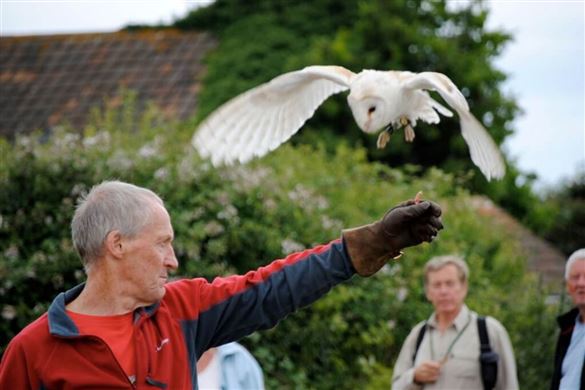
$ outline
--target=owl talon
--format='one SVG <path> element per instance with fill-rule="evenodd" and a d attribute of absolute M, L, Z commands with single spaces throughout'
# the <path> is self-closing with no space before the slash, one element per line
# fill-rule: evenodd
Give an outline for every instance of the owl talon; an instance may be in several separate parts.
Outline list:
<path fill-rule="evenodd" d="M 405 126 L 404 133 L 405 141 L 410 143 L 411 141 L 412 143 L 415 137 L 415 133 L 414 130 L 410 124 L 409 124 Z"/>
<path fill-rule="evenodd" d="M 383 130 L 379 135 L 377 141 L 377 148 L 379 149 L 383 149 L 388 143 L 390 139 L 391 133 L 391 131 L 387 130 Z"/>

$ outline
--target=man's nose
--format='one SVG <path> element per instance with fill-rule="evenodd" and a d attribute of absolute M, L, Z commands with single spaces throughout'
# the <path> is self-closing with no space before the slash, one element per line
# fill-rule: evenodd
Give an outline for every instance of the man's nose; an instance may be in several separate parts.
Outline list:
<path fill-rule="evenodd" d="M 178 268 L 178 261 L 175 255 L 174 250 L 171 245 L 169 252 L 165 258 L 165 262 L 164 265 L 168 268 L 175 270 Z"/>

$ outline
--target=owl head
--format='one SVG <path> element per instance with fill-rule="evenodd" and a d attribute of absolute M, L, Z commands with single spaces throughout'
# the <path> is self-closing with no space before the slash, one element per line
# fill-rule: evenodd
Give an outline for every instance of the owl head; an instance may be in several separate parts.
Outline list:
<path fill-rule="evenodd" d="M 393 89 L 388 87 L 388 78 L 383 76 L 383 72 L 375 71 L 362 71 L 352 82 L 350 92 L 347 98 L 350 107 L 355 120 L 359 127 L 366 133 L 374 133 L 387 126 L 393 119 L 393 113 L 388 110 L 392 107 L 388 103 L 388 98 L 392 99 Z"/>

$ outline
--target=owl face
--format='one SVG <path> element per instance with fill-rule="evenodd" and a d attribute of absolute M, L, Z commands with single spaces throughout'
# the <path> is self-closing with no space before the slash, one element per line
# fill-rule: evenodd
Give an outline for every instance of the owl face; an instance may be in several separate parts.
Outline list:
<path fill-rule="evenodd" d="M 371 95 L 366 97 L 358 98 L 352 92 L 348 97 L 348 103 L 351 109 L 354 118 L 359 127 L 366 133 L 374 133 L 389 124 L 384 115 L 384 101 L 379 97 Z"/>
<path fill-rule="evenodd" d="M 366 133 L 374 133 L 382 129 L 395 120 L 396 115 L 395 111 L 396 105 L 390 103 L 400 99 L 397 98 L 398 84 L 384 72 L 370 70 L 366 70 L 359 73 L 351 84 L 350 93 L 347 99 L 355 120 L 359 127 Z"/>

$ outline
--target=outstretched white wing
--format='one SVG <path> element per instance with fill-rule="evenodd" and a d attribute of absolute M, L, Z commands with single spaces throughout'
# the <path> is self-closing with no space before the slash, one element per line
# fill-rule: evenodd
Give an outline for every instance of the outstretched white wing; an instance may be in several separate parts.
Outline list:
<path fill-rule="evenodd" d="M 477 119 L 470 113 L 468 104 L 464 96 L 451 80 L 446 76 L 440 73 L 430 72 L 423 72 L 418 74 L 414 74 L 403 82 L 403 86 L 408 89 L 421 89 L 437 91 L 441 96 L 458 114 L 460 118 L 462 135 L 468 145 L 472 161 L 478 166 L 488 181 L 492 178 L 499 179 L 504 176 L 505 170 L 504 160 L 499 149 L 487 131 Z"/>
<path fill-rule="evenodd" d="M 289 72 L 279 76 L 232 99 L 217 109 L 201 123 L 192 140 L 193 145 L 203 157 L 209 157 L 214 165 L 229 164 L 238 161 L 243 163 L 257 156 L 261 156 L 273 150 L 296 133 L 322 103 L 326 99 L 333 94 L 347 90 L 351 81 L 355 74 L 347 69 L 337 66 L 310 66 L 298 71 Z"/>

